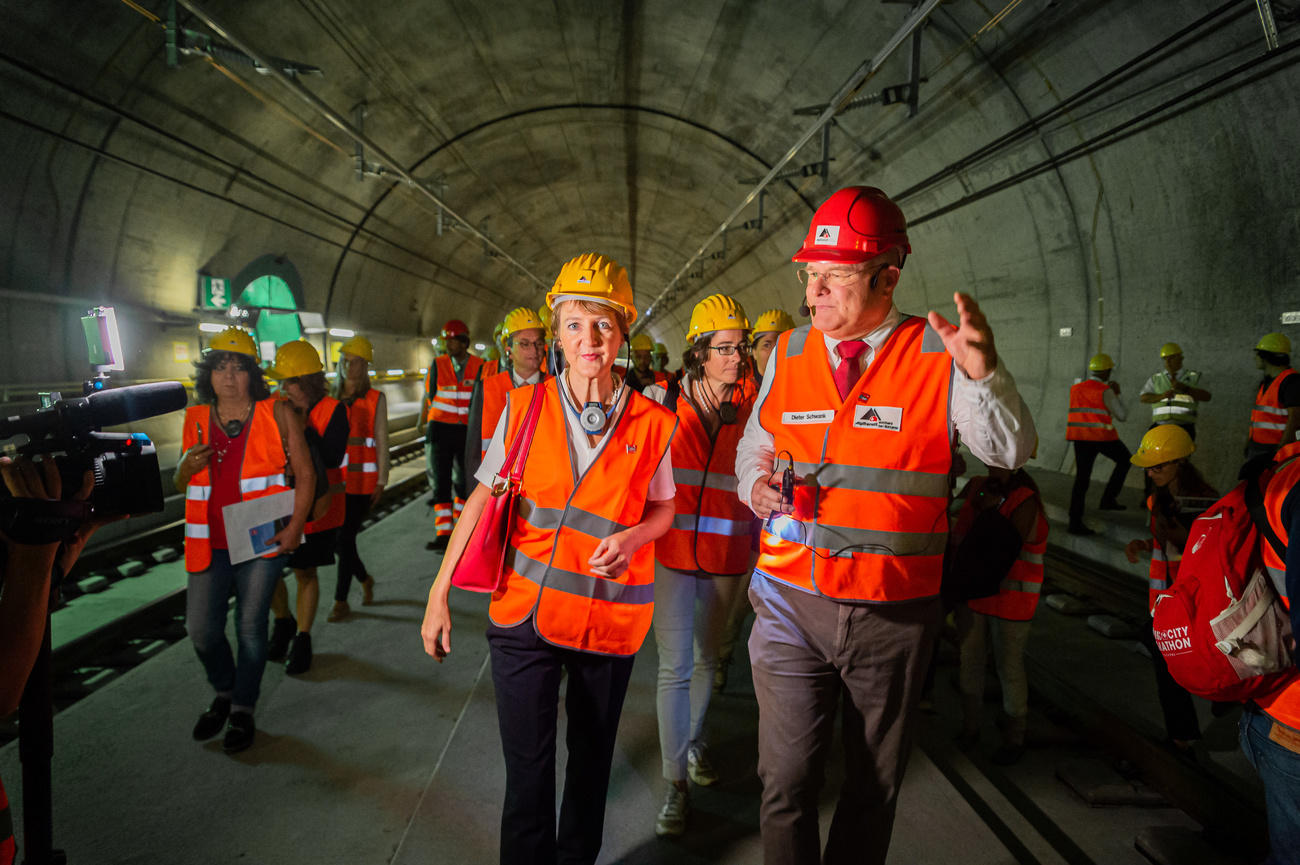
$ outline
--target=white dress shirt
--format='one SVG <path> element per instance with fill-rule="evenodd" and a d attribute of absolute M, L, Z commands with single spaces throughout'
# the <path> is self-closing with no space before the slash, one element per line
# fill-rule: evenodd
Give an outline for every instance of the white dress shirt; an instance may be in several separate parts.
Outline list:
<path fill-rule="evenodd" d="M 1028 460 L 1036 444 L 1036 433 L 1032 417 L 1019 395 L 1010 373 L 1000 361 L 994 371 L 981 380 L 972 380 L 954 364 L 951 403 L 951 419 L 963 442 L 978 459 L 987 465 L 1016 469 Z M 737 450 L 736 464 L 739 498 L 749 506 L 752 489 L 758 481 L 770 479 L 775 455 L 773 435 L 761 425 L 761 410 L 778 370 L 779 359 L 775 350 L 768 361 L 768 370 Z M 862 373 L 866 372 L 874 357 L 903 319 L 896 306 L 892 306 L 881 325 L 862 338 L 869 346 L 858 359 Z M 841 362 L 836 349 L 840 341 L 822 333 L 832 371 Z"/>

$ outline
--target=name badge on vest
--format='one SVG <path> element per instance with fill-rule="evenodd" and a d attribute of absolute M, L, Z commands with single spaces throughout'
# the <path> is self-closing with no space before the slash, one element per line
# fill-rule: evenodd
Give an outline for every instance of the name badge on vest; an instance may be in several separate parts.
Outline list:
<path fill-rule="evenodd" d="M 835 414 L 835 409 L 783 412 L 782 417 L 782 424 L 787 425 L 820 424 L 828 424 L 833 421 Z"/>
<path fill-rule="evenodd" d="M 858 429 L 878 429 L 892 431 L 901 431 L 902 407 L 858 405 L 854 410 L 855 419 L 853 426 Z"/>

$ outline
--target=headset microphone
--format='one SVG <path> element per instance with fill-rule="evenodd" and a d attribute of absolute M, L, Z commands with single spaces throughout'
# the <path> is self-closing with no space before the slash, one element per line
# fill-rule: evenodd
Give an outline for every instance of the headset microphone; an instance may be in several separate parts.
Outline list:
<path fill-rule="evenodd" d="M 799 314 L 804 317 L 810 317 L 811 311 L 805 300 L 805 302 L 801 302 L 801 303 L 798 309 Z"/>

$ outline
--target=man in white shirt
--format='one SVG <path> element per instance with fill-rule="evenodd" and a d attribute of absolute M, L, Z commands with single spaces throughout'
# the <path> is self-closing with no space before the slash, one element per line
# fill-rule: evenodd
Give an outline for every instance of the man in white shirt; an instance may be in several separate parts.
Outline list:
<path fill-rule="evenodd" d="M 1009 373 L 998 361 L 989 324 L 971 296 L 957 293 L 958 326 L 931 312 L 927 320 L 901 314 L 892 300 L 909 247 L 903 212 L 878 188 L 851 187 L 837 191 L 815 214 L 805 244 L 796 255 L 812 324 L 781 335 L 737 454 L 738 493 L 766 523 L 750 593 L 757 616 L 749 645 L 760 712 L 759 773 L 764 785 L 760 821 L 766 863 L 884 863 L 909 746 L 909 718 L 919 696 L 940 614 L 938 595 L 947 525 L 948 475 L 957 434 L 987 464 L 1016 469 L 1028 459 L 1035 441 L 1034 425 Z M 837 711 L 842 712 L 845 779 L 823 856 L 818 829 L 817 802 Z M 781 488 L 786 465 L 794 477 L 793 495 L 786 499 Z"/>

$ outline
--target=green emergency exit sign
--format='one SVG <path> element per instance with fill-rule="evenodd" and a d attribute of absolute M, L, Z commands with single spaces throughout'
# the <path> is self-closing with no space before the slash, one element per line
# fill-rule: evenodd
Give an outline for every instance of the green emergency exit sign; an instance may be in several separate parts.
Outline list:
<path fill-rule="evenodd" d="M 199 284 L 200 307 L 204 309 L 227 310 L 231 304 L 231 287 L 229 279 L 204 275 L 199 275 Z"/>

